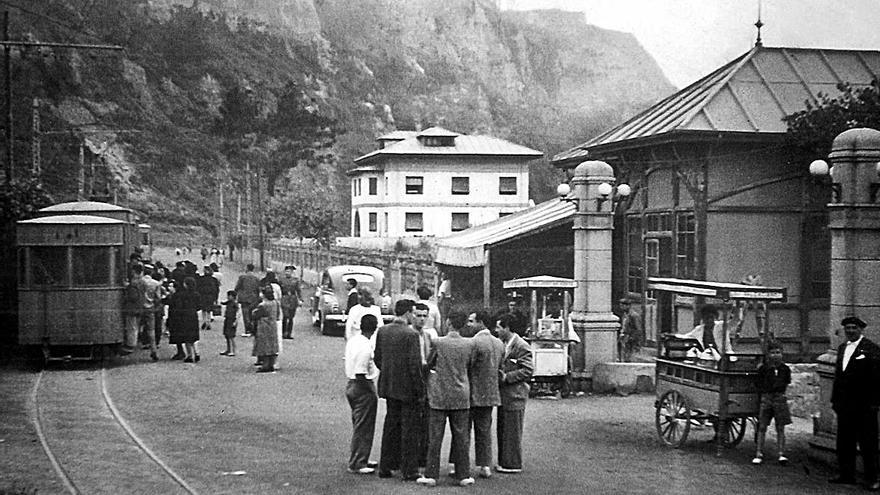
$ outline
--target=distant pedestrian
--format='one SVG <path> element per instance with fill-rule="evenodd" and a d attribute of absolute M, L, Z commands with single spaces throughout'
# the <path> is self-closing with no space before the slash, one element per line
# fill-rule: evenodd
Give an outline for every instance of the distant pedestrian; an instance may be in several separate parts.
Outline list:
<path fill-rule="evenodd" d="M 786 390 L 791 381 L 791 370 L 783 361 L 782 346 L 778 341 L 773 341 L 768 345 L 765 360 L 758 368 L 756 378 L 758 391 L 760 395 L 759 418 L 756 441 L 756 454 L 752 461 L 753 464 L 763 464 L 763 450 L 767 430 L 772 419 L 774 421 L 777 437 L 777 445 L 778 463 L 787 465 L 788 459 L 785 455 L 785 426 L 792 423 L 786 394 Z"/>
<path fill-rule="evenodd" d="M 251 319 L 252 311 L 260 301 L 260 281 L 254 273 L 255 266 L 251 263 L 246 264 L 246 272 L 239 277 L 234 288 L 238 296 L 238 300 L 241 306 L 244 328 L 243 336 L 250 336 L 253 331 L 253 323 Z"/>
<path fill-rule="evenodd" d="M 381 321 L 382 316 L 380 307 L 375 305 L 372 293 L 367 287 L 360 287 L 358 291 L 359 302 L 356 306 L 352 307 L 347 316 L 345 326 L 345 337 L 347 341 L 351 336 L 360 331 L 360 322 L 365 314 L 371 314 L 377 318 L 377 321 Z"/>
<path fill-rule="evenodd" d="M 184 348 L 184 362 L 190 363 L 197 362 L 200 358 L 196 349 L 196 343 L 199 339 L 199 328 L 198 311 L 200 306 L 199 295 L 195 289 L 196 283 L 194 278 L 188 277 L 184 279 L 182 288 L 171 295 L 168 302 L 169 310 L 168 323 L 170 336 L 169 340 L 171 344 L 182 344 Z"/>
<path fill-rule="evenodd" d="M 419 300 L 415 302 L 425 304 L 428 308 L 429 312 L 428 317 L 425 322 L 424 329 L 433 330 L 437 333 L 440 332 L 442 324 L 442 319 L 438 305 L 432 300 L 433 292 L 427 285 L 421 285 L 416 290 Z"/>
<path fill-rule="evenodd" d="M 839 475 L 828 481 L 838 484 L 855 484 L 856 453 L 861 452 L 866 486 L 872 490 L 880 490 L 880 482 L 877 478 L 877 460 L 878 438 L 877 410 L 880 405 L 880 390 L 877 385 L 880 380 L 880 348 L 874 342 L 863 336 L 866 323 L 858 317 L 848 316 L 841 321 L 847 341 L 838 347 L 835 375 L 831 398 L 832 408 L 836 412 L 838 425 L 836 447 Z"/>
<path fill-rule="evenodd" d="M 208 265 L 204 266 L 202 275 L 196 278 L 196 289 L 200 297 L 201 330 L 210 330 L 213 314 L 214 307 L 218 300 L 220 287 L 219 281 L 213 277 L 213 272 Z"/>
<path fill-rule="evenodd" d="M 241 307 L 237 300 L 237 294 L 233 289 L 227 292 L 227 299 L 223 304 L 225 308 L 224 315 L 223 334 L 226 341 L 226 351 L 220 353 L 221 355 L 230 356 L 235 356 L 236 352 L 235 338 L 238 325 L 238 321 L 241 317 Z"/>
<path fill-rule="evenodd" d="M 464 313 L 454 311 L 449 314 L 449 329 L 446 335 L 437 339 L 428 362 L 427 394 L 429 406 L 427 466 L 423 475 L 417 479 L 417 483 L 427 486 L 435 486 L 439 475 L 440 453 L 445 429 L 448 421 L 452 439 L 452 450 L 455 454 L 455 472 L 453 476 L 461 486 L 469 486 L 475 482 L 470 474 L 469 453 L 470 436 L 468 427 L 470 406 L 470 382 L 469 375 L 473 360 L 474 349 L 472 339 L 464 338 L 460 333 L 466 324 L 467 318 Z"/>
<path fill-rule="evenodd" d="M 262 288 L 262 300 L 253 311 L 252 318 L 256 323 L 256 331 L 254 342 L 253 353 L 261 364 L 259 372 L 275 372 L 275 364 L 279 351 L 278 319 L 281 311 L 279 302 L 275 300 L 275 294 L 270 285 Z"/>
<path fill-rule="evenodd" d="M 425 390 L 422 372 L 418 333 L 410 326 L 413 312 L 413 301 L 404 299 L 395 303 L 395 319 L 389 324 L 383 326 L 376 332 L 374 362 L 380 370 L 378 385 L 378 395 L 386 400 L 386 412 L 382 436 L 379 470 L 379 477 L 386 478 L 392 476 L 392 470 L 400 469 L 402 478 L 407 482 L 418 478 L 417 454 L 419 439 L 416 424 L 419 418 L 419 411 L 425 399 Z"/>
<path fill-rule="evenodd" d="M 359 327 L 360 331 L 347 340 L 345 348 L 345 370 L 348 381 L 346 389 L 346 397 L 350 406 L 353 429 L 348 466 L 348 472 L 359 474 L 372 474 L 376 470 L 368 465 L 375 429 L 378 398 L 374 380 L 379 374 L 374 362 L 374 354 L 371 338 L 377 328 L 378 320 L 373 314 L 367 314 L 362 317 Z"/>
<path fill-rule="evenodd" d="M 202 246 L 200 250 L 200 253 L 201 259 L 203 263 L 207 261 L 207 258 L 209 254 L 209 251 L 205 244 L 202 244 Z"/>
<path fill-rule="evenodd" d="M 357 280 L 353 278 L 350 278 L 346 281 L 349 289 L 348 292 L 346 309 L 345 313 L 348 314 L 359 302 L 358 287 L 357 289 L 358 284 Z"/>
<path fill-rule="evenodd" d="M 624 298 L 619 301 L 621 312 L 621 326 L 618 341 L 619 358 L 623 362 L 630 362 L 634 354 L 639 351 L 644 335 L 642 328 L 641 318 L 639 314 L 632 306 L 632 301 L 628 298 Z"/>
<path fill-rule="evenodd" d="M 292 264 L 285 267 L 280 282 L 279 280 L 282 291 L 281 305 L 283 314 L 282 325 L 282 338 L 287 339 L 294 339 L 294 320 L 297 309 L 302 303 L 302 299 L 299 279 L 294 275 L 296 267 Z"/>
<path fill-rule="evenodd" d="M 497 410 L 497 428 L 498 460 L 497 471 L 503 473 L 520 473 L 522 469 L 522 438 L 525 408 L 529 393 L 529 381 L 533 373 L 534 365 L 530 345 L 513 331 L 512 325 L 516 325 L 515 316 L 507 314 L 500 317 L 495 328 L 496 333 L 505 346 L 499 374 L 501 405 Z"/>

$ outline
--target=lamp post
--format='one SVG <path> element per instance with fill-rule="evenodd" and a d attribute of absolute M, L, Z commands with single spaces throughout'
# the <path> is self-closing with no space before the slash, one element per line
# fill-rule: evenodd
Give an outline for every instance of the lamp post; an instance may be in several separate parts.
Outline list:
<path fill-rule="evenodd" d="M 557 194 L 577 205 L 573 224 L 574 235 L 574 279 L 576 284 L 571 319 L 574 328 L 582 342 L 582 360 L 577 356 L 573 377 L 577 379 L 592 379 L 593 368 L 598 364 L 617 360 L 617 336 L 620 325 L 619 317 L 612 313 L 611 297 L 613 208 L 616 200 L 631 194 L 631 188 L 624 183 L 614 188 L 615 178 L 613 168 L 607 163 L 600 161 L 586 161 L 576 167 L 571 183 L 573 188 L 573 198 L 568 197 L 572 190 L 566 183 L 557 188 Z"/>
<path fill-rule="evenodd" d="M 812 161 L 809 172 L 818 179 L 830 176 L 833 193 L 832 202 L 828 205 L 829 227 L 831 235 L 831 281 L 828 335 L 832 347 L 817 359 L 820 390 L 819 415 L 814 420 L 814 435 L 810 442 L 813 454 L 821 457 L 835 449 L 836 425 L 830 402 L 838 346 L 843 340 L 843 334 L 837 330 L 843 317 L 854 315 L 869 323 L 864 335 L 876 342 L 880 336 L 880 301 L 876 298 L 880 290 L 880 225 L 880 205 L 877 201 L 880 167 L 880 131 L 864 128 L 846 130 L 835 138 L 830 156 L 831 167 L 823 160 Z"/>

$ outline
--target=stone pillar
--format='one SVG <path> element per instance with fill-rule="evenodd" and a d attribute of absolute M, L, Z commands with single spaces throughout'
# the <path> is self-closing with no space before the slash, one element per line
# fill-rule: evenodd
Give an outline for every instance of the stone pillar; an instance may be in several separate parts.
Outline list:
<path fill-rule="evenodd" d="M 830 403 L 837 346 L 845 340 L 839 323 L 845 316 L 856 315 L 869 324 L 863 334 L 875 342 L 880 342 L 880 277 L 880 206 L 875 199 L 878 180 L 877 164 L 880 160 L 880 131 L 862 128 L 845 131 L 835 138 L 830 156 L 833 182 L 839 190 L 837 201 L 828 205 L 831 237 L 831 288 L 828 335 L 832 347 L 818 358 L 818 372 L 820 380 L 819 415 L 814 420 L 814 432 L 810 444 L 815 455 L 830 457 L 835 450 L 836 419 Z"/>
<path fill-rule="evenodd" d="M 574 329 L 582 340 L 584 370 L 575 370 L 574 378 L 592 378 L 594 367 L 599 364 L 617 360 L 617 337 L 620 326 L 619 317 L 612 313 L 611 296 L 611 282 L 612 236 L 613 222 L 611 197 L 603 198 L 597 190 L 602 183 L 614 184 L 615 179 L 612 166 L 600 161 L 586 161 L 577 166 L 571 181 L 578 207 L 574 219 L 574 279 L 576 283 L 571 319 Z"/>

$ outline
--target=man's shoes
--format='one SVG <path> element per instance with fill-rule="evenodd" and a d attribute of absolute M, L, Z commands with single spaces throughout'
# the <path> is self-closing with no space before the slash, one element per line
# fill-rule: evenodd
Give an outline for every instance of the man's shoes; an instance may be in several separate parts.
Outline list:
<path fill-rule="evenodd" d="M 234 357 L 235 355 L 235 353 L 228 353 L 227 356 L 230 357 Z"/>
<path fill-rule="evenodd" d="M 479 466 L 478 469 L 478 476 L 482 478 L 489 478 L 493 475 L 489 466 Z"/>
<path fill-rule="evenodd" d="M 156 353 L 154 352 L 150 354 L 150 358 L 155 362 L 159 360 L 159 359 Z"/>
<path fill-rule="evenodd" d="M 223 351 L 225 352 L 220 352 L 219 355 L 224 356 L 228 356 L 229 354 L 229 352 L 227 351 Z"/>
<path fill-rule="evenodd" d="M 853 478 L 849 478 L 838 476 L 839 477 L 831 478 L 827 481 L 832 484 L 848 484 L 852 485 L 856 484 L 855 480 Z"/>
<path fill-rule="evenodd" d="M 865 484 L 865 488 L 869 491 L 880 491 L 880 481 L 873 481 L 875 482 Z"/>
<path fill-rule="evenodd" d="M 358 469 L 348 469 L 348 472 L 353 474 L 366 475 L 370 475 L 374 473 L 375 473 L 375 469 L 370 467 L 362 467 Z"/>
<path fill-rule="evenodd" d="M 423 477 L 418 473 L 415 473 L 411 474 L 403 475 L 402 478 L 403 481 L 416 481 L 420 478 Z"/>
<path fill-rule="evenodd" d="M 381 478 L 389 478 L 393 477 L 393 473 L 390 471 L 381 471 L 381 469 L 378 473 L 378 477 Z"/>
<path fill-rule="evenodd" d="M 368 461 L 367 463 L 367 467 L 374 468 L 378 468 L 379 463 L 376 461 Z"/>
<path fill-rule="evenodd" d="M 195 362 L 199 362 L 200 360 L 200 355 L 198 354 L 196 354 L 194 360 Z"/>
<path fill-rule="evenodd" d="M 185 363 L 192 363 L 194 362 L 192 358 L 188 357 L 187 357 L 182 361 Z"/>
<path fill-rule="evenodd" d="M 789 460 L 786 456 L 782 455 L 779 455 L 778 459 L 778 463 L 783 466 L 788 464 Z"/>
<path fill-rule="evenodd" d="M 436 486 L 437 482 L 435 478 L 429 478 L 422 476 L 415 480 L 417 484 L 428 487 L 432 487 Z"/>
<path fill-rule="evenodd" d="M 500 466 L 496 466 L 496 471 L 500 473 L 511 474 L 517 474 L 522 472 L 522 469 L 516 468 L 508 468 Z"/>
<path fill-rule="evenodd" d="M 759 465 L 763 463 L 763 457 L 759 456 L 757 456 L 753 458 L 751 462 L 754 465 Z"/>
<path fill-rule="evenodd" d="M 176 354 L 171 357 L 172 360 L 179 360 L 184 359 L 185 355 L 183 354 Z"/>
<path fill-rule="evenodd" d="M 473 477 L 466 477 L 468 478 L 461 479 L 458 484 L 463 487 L 472 485 L 476 482 L 475 481 Z"/>
<path fill-rule="evenodd" d="M 275 373 L 275 370 L 273 369 L 265 368 L 261 368 L 257 370 L 257 373 Z"/>

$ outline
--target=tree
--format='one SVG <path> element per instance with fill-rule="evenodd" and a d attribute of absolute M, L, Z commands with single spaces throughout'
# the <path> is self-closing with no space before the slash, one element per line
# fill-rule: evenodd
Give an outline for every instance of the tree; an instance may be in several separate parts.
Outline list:
<path fill-rule="evenodd" d="M 788 137 L 792 145 L 813 156 L 826 156 L 831 150 L 831 146 L 835 137 L 842 132 L 851 128 L 864 127 L 880 128 L 880 79 L 876 78 L 866 87 L 853 88 L 849 83 L 838 84 L 838 89 L 842 94 L 833 98 L 826 94 L 819 93 L 819 103 L 806 102 L 806 109 L 787 116 L 783 118 L 788 127 Z"/>
<path fill-rule="evenodd" d="M 335 171 L 333 165 L 320 165 L 313 168 L 302 168 L 288 172 L 287 187 L 270 199 L 267 222 L 273 232 L 292 237 L 314 238 L 323 245 L 329 245 L 335 235 L 339 231 L 345 216 L 338 201 L 333 200 L 342 194 L 334 185 Z"/>

